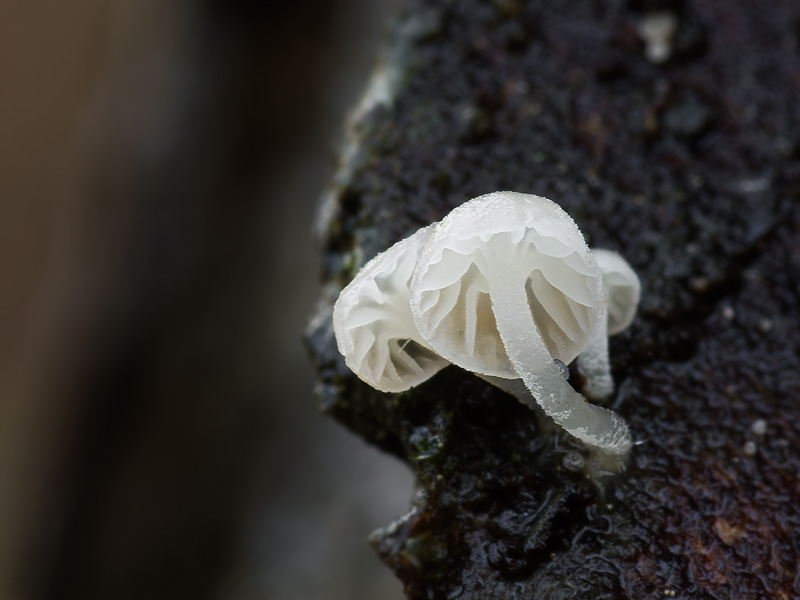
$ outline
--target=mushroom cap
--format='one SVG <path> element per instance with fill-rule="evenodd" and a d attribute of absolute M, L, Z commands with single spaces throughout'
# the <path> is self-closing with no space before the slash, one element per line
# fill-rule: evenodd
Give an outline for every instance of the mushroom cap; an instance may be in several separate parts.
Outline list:
<path fill-rule="evenodd" d="M 485 375 L 513 379 L 520 377 L 507 354 L 496 325 L 493 303 L 503 304 L 503 298 L 493 298 L 490 289 L 498 279 L 527 295 L 528 314 L 519 314 L 519 319 L 533 320 L 552 357 L 568 364 L 582 351 L 598 327 L 604 308 L 602 275 L 575 222 L 557 204 L 543 197 L 512 192 L 495 192 L 471 200 L 456 208 L 442 220 L 431 235 L 420 257 L 411 285 L 410 304 L 415 323 L 421 335 L 438 354 L 463 368 Z"/>
<path fill-rule="evenodd" d="M 339 351 L 344 356 L 347 366 L 361 379 L 376 389 L 386 392 L 400 392 L 423 382 L 449 363 L 432 351 L 419 334 L 409 310 L 409 283 L 420 252 L 436 224 L 423 228 L 375 257 L 365 265 L 342 291 L 334 305 L 333 314 L 333 325 Z"/>
<path fill-rule="evenodd" d="M 626 329 L 632 321 L 637 311 L 641 288 L 639 278 L 627 262 L 616 252 L 594 248 L 592 252 L 603 275 L 604 284 L 608 298 L 608 335 L 614 335 Z"/>

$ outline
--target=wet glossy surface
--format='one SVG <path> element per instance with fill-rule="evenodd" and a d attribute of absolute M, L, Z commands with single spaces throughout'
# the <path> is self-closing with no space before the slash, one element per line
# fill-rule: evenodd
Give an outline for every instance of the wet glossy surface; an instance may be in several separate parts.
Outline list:
<path fill-rule="evenodd" d="M 451 367 L 411 392 L 397 395 L 378 394 L 351 376 L 335 351 L 326 304 L 310 333 L 324 409 L 369 441 L 408 460 L 418 475 L 419 494 L 409 517 L 373 537 L 373 545 L 404 582 L 409 598 L 631 598 L 740 599 L 800 598 L 800 152 L 800 6 L 787 0 L 765 6 L 755 1 L 659 3 L 679 17 L 670 60 L 660 65 L 649 62 L 636 32 L 647 2 L 569 3 L 464 0 L 457 3 L 428 1 L 411 8 L 390 53 L 404 78 L 393 106 L 376 108 L 355 131 L 360 145 L 335 187 L 336 208 L 326 230 L 324 270 L 329 302 L 358 266 L 389 245 L 471 197 L 501 188 L 539 194 L 559 202 L 577 221 L 592 247 L 612 248 L 626 258 L 642 280 L 641 310 L 630 329 L 610 341 L 617 390 L 608 404 L 625 416 L 638 442 L 626 473 L 596 485 L 576 469 L 567 438 L 538 430 L 534 413 L 474 376 Z"/>

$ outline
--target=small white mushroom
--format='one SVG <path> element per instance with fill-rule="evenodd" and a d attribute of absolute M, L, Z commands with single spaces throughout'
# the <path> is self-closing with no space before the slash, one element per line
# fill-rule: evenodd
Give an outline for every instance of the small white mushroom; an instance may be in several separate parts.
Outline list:
<path fill-rule="evenodd" d="M 640 37 L 645 44 L 645 56 L 651 62 L 657 64 L 663 63 L 669 59 L 672 53 L 672 41 L 678 26 L 678 20 L 675 14 L 668 12 L 647 13 L 639 23 L 638 32 Z"/>
<path fill-rule="evenodd" d="M 498 191 L 464 203 L 439 223 L 422 229 L 371 260 L 342 292 L 334 307 L 333 324 L 339 350 L 358 377 L 381 391 L 398 392 L 423 382 L 450 362 L 472 371 L 511 394 L 535 410 L 543 413 L 594 450 L 593 464 L 616 470 L 633 443 L 624 420 L 611 411 L 591 405 L 567 383 L 563 368 L 577 356 L 593 357 L 600 377 L 609 376 L 607 336 L 625 328 L 633 317 L 639 293 L 638 280 L 623 259 L 614 253 L 599 251 L 595 259 L 574 222 L 558 205 L 542 197 Z"/>
<path fill-rule="evenodd" d="M 632 322 L 637 310 L 641 289 L 639 278 L 627 262 L 620 255 L 615 252 L 595 248 L 592 252 L 603 275 L 604 286 L 608 297 L 608 335 L 614 335 L 626 329 Z"/>
<path fill-rule="evenodd" d="M 439 355 L 464 368 L 488 377 L 522 380 L 530 394 L 518 398 L 528 404 L 533 398 L 549 417 L 596 452 L 623 457 L 633 445 L 626 423 L 618 414 L 590 404 L 566 382 L 554 359 L 568 364 L 588 345 L 606 312 L 602 275 L 576 224 L 558 205 L 542 197 L 511 192 L 498 192 L 476 198 L 456 208 L 437 225 L 420 256 L 411 284 L 410 307 L 421 336 Z"/>
<path fill-rule="evenodd" d="M 409 283 L 420 253 L 436 224 L 418 230 L 411 236 L 399 242 L 367 263 L 341 292 L 334 306 L 333 323 L 338 347 L 348 367 L 361 379 L 376 389 L 386 392 L 399 392 L 422 383 L 449 363 L 432 351 L 419 334 L 409 310 Z"/>
<path fill-rule="evenodd" d="M 592 252 L 603 275 L 603 280 L 607 303 L 607 308 L 601 320 L 601 325 L 583 352 L 578 356 L 577 363 L 578 370 L 586 379 L 582 392 L 591 399 L 604 399 L 611 395 L 615 386 L 611 373 L 608 349 L 608 336 L 615 335 L 628 327 L 635 316 L 640 296 L 640 283 L 638 277 L 626 261 L 617 253 L 605 250 L 595 249 Z"/>

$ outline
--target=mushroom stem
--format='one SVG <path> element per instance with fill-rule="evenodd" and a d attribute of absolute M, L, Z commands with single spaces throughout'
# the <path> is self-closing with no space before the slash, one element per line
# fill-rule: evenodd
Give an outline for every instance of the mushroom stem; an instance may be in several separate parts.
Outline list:
<path fill-rule="evenodd" d="M 577 366 L 579 371 L 586 379 L 583 389 L 584 394 L 594 400 L 603 400 L 612 394 L 614 389 L 614 382 L 611 372 L 609 357 L 608 338 L 608 308 L 602 314 L 600 325 L 584 350 L 577 358 Z"/>
<path fill-rule="evenodd" d="M 509 359 L 537 403 L 553 421 L 591 448 L 600 452 L 619 456 L 627 454 L 632 446 L 632 440 L 626 423 L 620 416 L 608 410 L 590 404 L 566 382 L 554 362 L 534 322 L 526 295 L 524 279 L 508 272 L 489 281 L 492 308 L 499 333 Z"/>

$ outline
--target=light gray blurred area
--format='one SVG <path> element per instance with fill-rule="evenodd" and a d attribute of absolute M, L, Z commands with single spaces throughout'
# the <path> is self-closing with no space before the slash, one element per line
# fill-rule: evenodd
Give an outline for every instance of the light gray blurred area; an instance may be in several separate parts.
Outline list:
<path fill-rule="evenodd" d="M 11 600 L 79 599 L 362 600 L 403 598 L 400 584 L 366 544 L 368 534 L 406 512 L 413 489 L 412 475 L 400 462 L 373 449 L 318 412 L 312 393 L 316 381 L 301 341 L 317 292 L 318 249 L 311 233 L 317 203 L 332 172 L 336 138 L 374 63 L 390 16 L 404 0 L 331 0 L 311 5 L 225 0 L 47 0 L 6 3 L 0 8 L 0 320 L 0 598 Z"/>
<path fill-rule="evenodd" d="M 271 441 L 262 469 L 257 469 L 249 511 L 253 518 L 241 537 L 241 557 L 221 598 L 235 600 L 266 598 L 273 600 L 388 600 L 404 598 L 401 584 L 366 544 L 366 535 L 375 528 L 385 526 L 407 510 L 414 486 L 411 471 L 397 460 L 370 447 L 329 419 L 320 418 L 307 394 L 314 377 L 303 348 L 297 342 L 298 325 L 303 327 L 315 299 L 316 287 L 311 279 L 296 275 L 316 270 L 318 256 L 306 242 L 317 205 L 310 203 L 300 211 L 293 210 L 280 220 L 290 226 L 281 229 L 277 248 L 269 255 L 277 259 L 271 267 L 276 288 L 288 290 L 292 301 L 274 310 L 287 310 L 273 323 L 278 340 L 294 340 L 284 353 L 275 351 L 271 389 L 286 389 L 286 396 L 277 407 L 283 427 Z M 340 72 L 334 63 L 327 74 L 330 98 L 322 130 L 330 135 L 313 138 L 314 154 L 300 155 L 291 166 L 282 187 L 275 190 L 278 197 L 319 198 L 331 163 L 309 164 L 309 160 L 319 160 L 322 137 L 334 140 L 341 130 L 343 111 L 355 101 L 376 58 L 389 13 L 400 4 L 399 0 L 351 0 L 336 20 L 336 35 L 340 44 Z"/>

